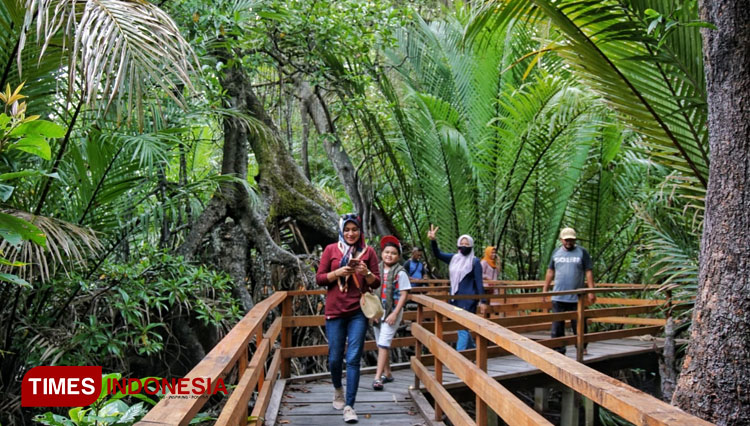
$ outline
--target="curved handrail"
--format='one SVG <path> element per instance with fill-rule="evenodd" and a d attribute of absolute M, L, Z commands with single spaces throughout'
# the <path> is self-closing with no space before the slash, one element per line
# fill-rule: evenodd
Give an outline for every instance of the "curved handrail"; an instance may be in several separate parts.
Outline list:
<path fill-rule="evenodd" d="M 470 419 L 435 377 L 430 377 L 422 362 L 433 361 L 437 367 L 446 364 L 478 395 L 478 407 L 486 401 L 499 415 L 512 416 L 512 424 L 539 424 L 545 421 L 521 402 L 513 401 L 503 388 L 486 373 L 487 357 L 522 351 L 528 357 L 553 358 L 558 354 L 544 347 L 575 343 L 581 352 L 584 343 L 632 335 L 653 334 L 661 330 L 662 320 L 626 316 L 654 312 L 670 300 L 635 300 L 628 306 L 624 297 L 600 300 L 617 306 L 585 310 L 581 302 L 579 312 L 545 313 L 551 304 L 539 298 L 553 294 L 539 292 L 477 296 L 448 296 L 447 288 L 433 287 L 428 289 L 429 295 L 420 295 L 417 290 L 408 296 L 419 305 L 418 311 L 405 312 L 404 317 L 412 320 L 412 336 L 395 338 L 392 346 L 418 346 L 411 365 L 416 377 L 422 381 L 435 400 L 457 424 Z M 187 378 L 201 377 L 216 380 L 237 368 L 238 384 L 226 400 L 217 425 L 242 424 L 247 417 L 248 402 L 254 390 L 259 389 L 252 413 L 262 423 L 277 376 L 290 377 L 290 362 L 292 358 L 324 355 L 328 351 L 325 345 L 292 347 L 292 330 L 297 327 L 315 327 L 325 323 L 322 315 L 292 316 L 292 303 L 295 296 L 323 296 L 325 290 L 300 290 L 275 293 L 255 306 L 189 374 Z M 564 357 L 541 366 L 531 363 L 556 378 L 547 369 L 570 368 L 573 373 L 562 372 L 560 381 L 588 397 L 592 391 L 601 398 L 589 398 L 619 414 L 610 404 L 625 404 L 607 393 L 614 387 L 621 390 L 625 386 L 613 379 L 604 380 L 599 376 L 591 376 L 588 370 L 574 370 L 582 365 Z M 524 332 L 549 328 L 549 322 L 578 318 L 579 326 L 586 320 L 638 325 L 644 327 L 586 334 L 580 328 L 578 336 L 548 339 L 537 344 L 511 331 Z M 165 396 L 139 424 L 187 424 L 206 402 L 208 398 L 174 399 Z M 506 303 L 493 306 L 493 318 L 487 319 L 456 309 L 442 299 L 479 297 L 503 299 Z M 455 341 L 457 329 L 468 328 L 477 332 L 477 350 L 458 354 L 447 342 Z M 614 292 L 631 293 L 643 290 L 642 286 L 625 286 L 570 291 L 571 294 Z M 269 313 L 281 304 L 281 314 L 264 333 L 263 324 Z M 248 346 L 254 335 L 256 346 L 252 358 L 248 361 Z M 529 284 L 516 282 L 507 288 L 530 288 Z M 428 346 L 432 355 L 421 355 L 421 345 Z M 509 345 L 509 341 L 518 338 L 525 339 L 524 344 Z M 373 341 L 367 341 L 364 349 L 376 349 Z M 643 415 L 643 424 L 652 420 L 648 413 Z M 486 410 L 477 410 L 479 423 L 483 424 L 480 418 Z M 577 375 L 579 371 L 585 371 L 584 381 Z M 587 385 L 589 376 L 599 381 Z M 632 421 L 634 413 L 622 415 Z M 488 348 L 488 341 L 498 344 Z M 477 365 L 472 364 L 471 357 L 477 360 Z M 536 351 L 526 348 L 529 343 Z M 274 344 L 280 336 L 280 345 Z M 603 383 L 610 387 L 600 389 Z M 638 399 L 635 405 L 642 405 Z"/>
<path fill-rule="evenodd" d="M 411 294 L 410 298 L 422 307 L 432 309 L 439 315 L 452 320 L 527 362 L 579 393 L 636 425 L 707 425 L 711 424 L 634 388 L 569 358 L 530 339 L 509 330 L 493 322 L 431 297 Z M 417 325 L 415 336 L 425 344 L 432 344 L 435 348 L 435 341 L 431 340 L 423 327 Z M 442 328 L 438 321 L 435 329 Z M 477 394 L 478 389 L 471 388 Z M 421 355 L 417 352 L 416 360 Z M 452 363 L 456 361 L 450 357 Z M 436 362 L 439 357 L 436 353 Z M 487 404 L 493 403 L 485 400 Z"/>
<path fill-rule="evenodd" d="M 255 305 L 211 351 L 187 374 L 186 378 L 209 378 L 213 382 L 225 376 L 235 365 L 240 365 L 240 370 L 245 370 L 243 363 L 247 364 L 247 349 L 251 339 L 258 331 L 271 310 L 283 302 L 287 296 L 286 292 L 281 291 L 274 294 Z M 207 401 L 207 398 L 171 398 L 166 394 L 147 415 L 137 424 L 142 425 L 162 424 L 167 425 L 187 425 Z M 262 361 L 252 365 L 245 371 L 240 371 L 242 377 L 256 375 L 259 379 L 260 371 L 264 366 L 265 356 Z M 258 339 L 258 347 L 263 348 L 260 338 Z M 263 352 L 256 350 L 256 354 Z"/>

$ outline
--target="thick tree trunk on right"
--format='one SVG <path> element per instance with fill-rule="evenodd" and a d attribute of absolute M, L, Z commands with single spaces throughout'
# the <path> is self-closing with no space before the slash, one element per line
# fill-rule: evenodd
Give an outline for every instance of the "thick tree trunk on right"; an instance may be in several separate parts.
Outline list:
<path fill-rule="evenodd" d="M 704 0 L 701 6 L 701 19 L 715 25 L 717 30 L 703 29 L 709 116 L 710 154 L 710 176 L 707 190 L 705 217 L 700 256 L 699 283 L 691 333 L 691 342 L 673 401 L 684 410 L 717 424 L 750 425 L 750 4 L 745 0 L 732 0 L 713 2 Z"/>

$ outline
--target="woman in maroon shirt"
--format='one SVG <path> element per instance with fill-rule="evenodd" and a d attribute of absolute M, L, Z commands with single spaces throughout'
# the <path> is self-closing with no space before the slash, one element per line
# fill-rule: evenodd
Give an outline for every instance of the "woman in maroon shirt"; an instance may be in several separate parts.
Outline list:
<path fill-rule="evenodd" d="M 361 310 L 359 302 L 362 292 L 380 285 L 377 255 L 373 249 L 366 245 L 361 225 L 361 219 L 355 214 L 346 214 L 339 219 L 339 241 L 329 245 L 324 249 L 315 280 L 319 285 L 327 287 L 325 312 L 326 322 L 326 332 L 329 344 L 329 367 L 334 388 L 333 407 L 338 410 L 344 409 L 343 418 L 348 423 L 358 422 L 357 415 L 353 408 L 356 397 L 360 374 L 360 363 L 368 322 Z M 342 367 L 346 349 L 347 378 L 346 396 L 342 387 Z"/>

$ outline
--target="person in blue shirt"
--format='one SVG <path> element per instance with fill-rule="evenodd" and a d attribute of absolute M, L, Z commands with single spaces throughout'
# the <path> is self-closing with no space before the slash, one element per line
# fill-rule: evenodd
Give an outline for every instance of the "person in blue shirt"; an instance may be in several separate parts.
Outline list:
<path fill-rule="evenodd" d="M 408 275 L 412 279 L 422 279 L 424 276 L 424 265 L 421 261 L 422 254 L 422 249 L 416 246 L 412 248 L 411 254 L 411 258 L 404 264 L 404 268 Z"/>
<path fill-rule="evenodd" d="M 472 237 L 468 235 L 463 235 L 458 238 L 457 245 L 458 253 L 448 253 L 440 251 L 436 239 L 436 234 L 439 228 L 431 225 L 427 235 L 431 242 L 431 246 L 434 256 L 444 262 L 449 264 L 449 272 L 451 288 L 450 295 L 480 295 L 484 294 L 481 262 L 474 255 L 473 247 L 474 243 Z M 469 299 L 454 299 L 449 303 L 472 313 L 476 313 L 478 306 L 481 313 L 485 314 L 487 310 L 487 304 L 485 300 Z M 458 330 L 458 338 L 456 350 L 474 349 L 475 345 L 468 330 Z"/>

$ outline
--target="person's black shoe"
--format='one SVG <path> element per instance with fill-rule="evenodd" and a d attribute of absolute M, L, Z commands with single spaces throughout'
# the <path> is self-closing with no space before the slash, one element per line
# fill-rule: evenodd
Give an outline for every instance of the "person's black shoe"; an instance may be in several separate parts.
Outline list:
<path fill-rule="evenodd" d="M 395 380 L 393 376 L 389 377 L 385 376 L 386 375 L 381 375 L 381 378 L 380 378 L 383 383 L 389 383 L 394 381 Z"/>

